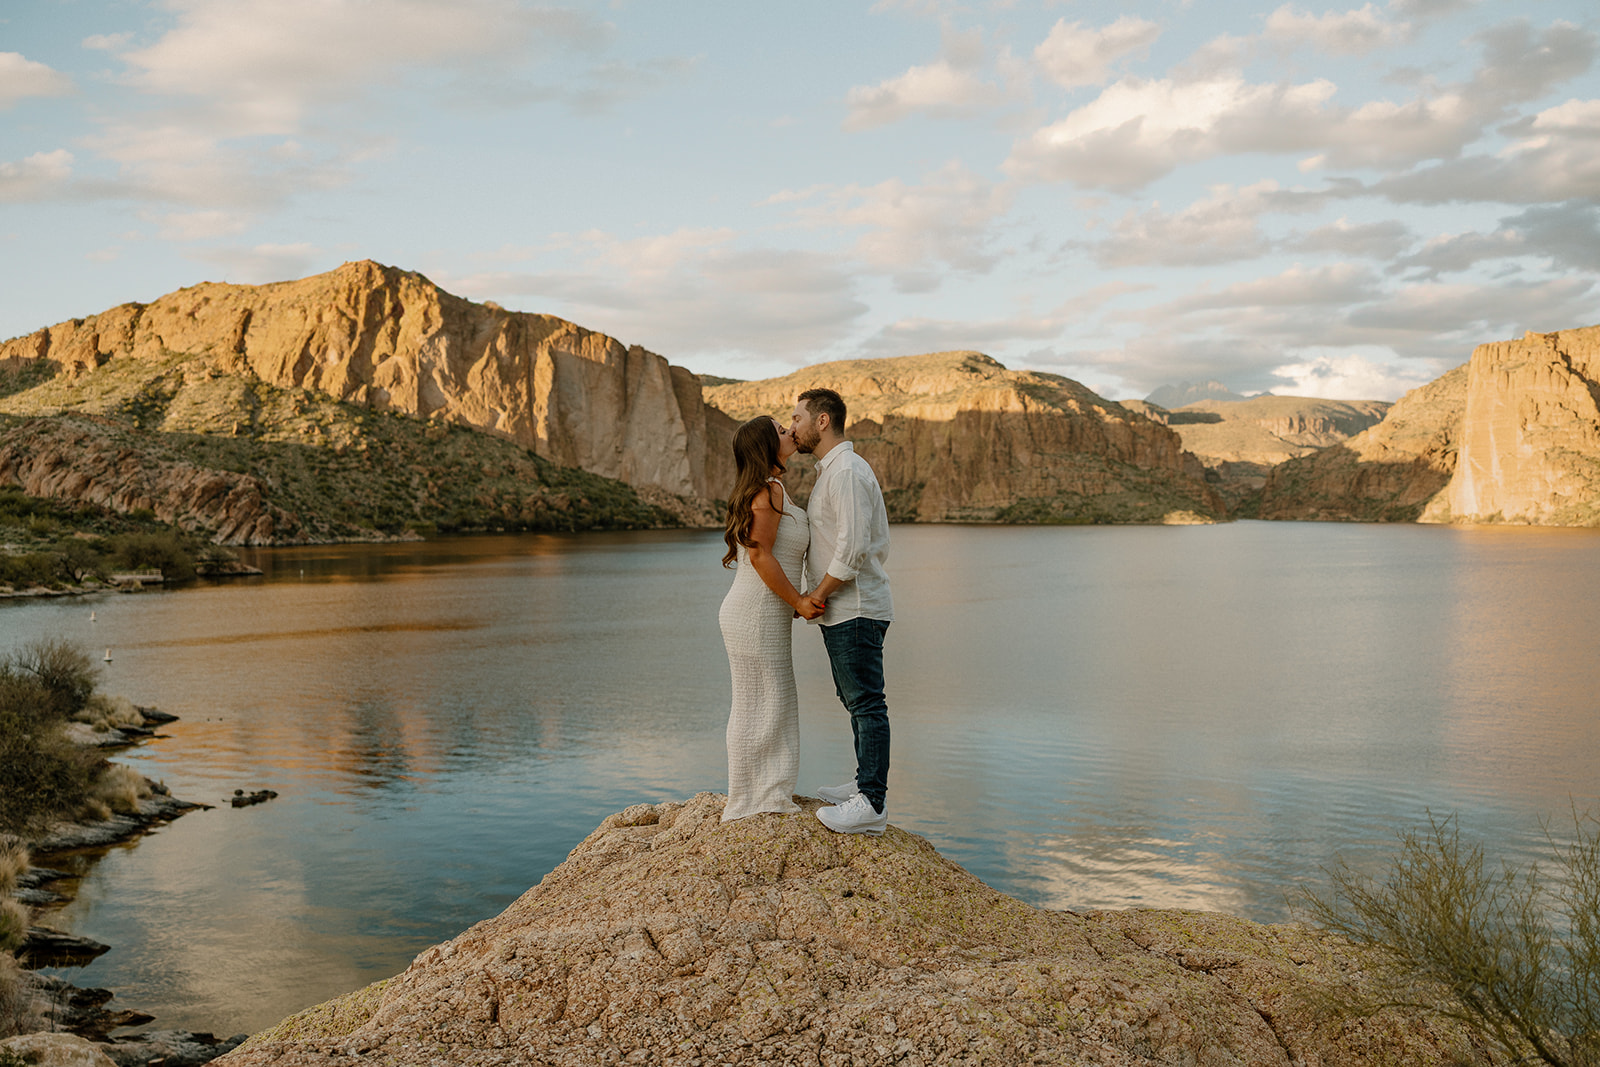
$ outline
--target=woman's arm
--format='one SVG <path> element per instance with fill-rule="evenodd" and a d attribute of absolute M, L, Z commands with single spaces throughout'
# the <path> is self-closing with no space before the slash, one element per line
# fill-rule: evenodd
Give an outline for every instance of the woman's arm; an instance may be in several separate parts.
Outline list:
<path fill-rule="evenodd" d="M 801 597 L 772 553 L 782 515 L 770 500 L 770 492 L 758 494 L 752 502 L 753 520 L 750 533 L 753 544 L 745 547 L 751 565 L 770 590 L 792 608 L 799 610 Z"/>

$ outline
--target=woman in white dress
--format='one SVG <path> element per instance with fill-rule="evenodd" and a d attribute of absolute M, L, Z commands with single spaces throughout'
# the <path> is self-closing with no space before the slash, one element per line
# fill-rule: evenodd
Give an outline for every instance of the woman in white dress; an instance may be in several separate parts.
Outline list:
<path fill-rule="evenodd" d="M 809 545 L 807 514 L 789 499 L 777 477 L 785 472 L 784 461 L 797 450 L 788 429 L 769 417 L 761 417 L 742 424 L 732 440 L 738 474 L 729 501 L 725 535 L 728 550 L 722 565 L 738 563 L 733 584 L 718 613 L 732 674 L 732 706 L 726 734 L 729 765 L 728 799 L 721 819 L 726 822 L 763 812 L 793 813 L 802 810 L 792 799 L 798 772 L 798 705 L 792 662 L 792 624 L 801 603 L 802 562 Z M 808 618 L 820 613 L 806 603 Z"/>

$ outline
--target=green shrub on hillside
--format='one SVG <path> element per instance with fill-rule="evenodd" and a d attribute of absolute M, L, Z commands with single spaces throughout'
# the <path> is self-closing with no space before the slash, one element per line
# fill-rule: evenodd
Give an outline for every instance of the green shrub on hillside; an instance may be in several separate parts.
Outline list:
<path fill-rule="evenodd" d="M 1303 898 L 1314 921 L 1369 950 L 1383 1005 L 1433 1012 L 1477 1028 L 1514 1062 L 1541 1062 L 1558 1067 L 1600 1067 L 1600 820 L 1573 812 L 1574 838 L 1567 845 L 1545 832 L 1557 874 L 1552 879 L 1537 865 L 1486 870 L 1482 847 L 1462 844 L 1456 819 L 1432 820 L 1427 832 L 1407 832 L 1384 880 L 1376 881 L 1341 865 L 1330 873 L 1335 885 L 1332 898 L 1306 891 Z"/>
<path fill-rule="evenodd" d="M 75 815 L 84 808 L 98 779 L 109 765 L 97 753 L 72 744 L 62 731 L 65 721 L 88 706 L 95 681 L 87 654 L 59 640 L 43 640 L 0 662 L 0 832 L 25 833 L 39 829 L 52 820 Z"/>

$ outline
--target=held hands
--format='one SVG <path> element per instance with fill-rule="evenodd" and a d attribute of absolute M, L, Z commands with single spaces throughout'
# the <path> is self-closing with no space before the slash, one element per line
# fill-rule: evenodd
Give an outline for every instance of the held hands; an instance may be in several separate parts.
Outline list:
<path fill-rule="evenodd" d="M 811 621 L 821 616 L 825 610 L 825 603 L 810 594 L 802 594 L 798 600 L 795 612 L 795 617 Z"/>

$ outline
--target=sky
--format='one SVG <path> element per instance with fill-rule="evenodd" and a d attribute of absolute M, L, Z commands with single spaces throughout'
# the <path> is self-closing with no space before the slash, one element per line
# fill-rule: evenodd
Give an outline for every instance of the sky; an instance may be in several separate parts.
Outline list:
<path fill-rule="evenodd" d="M 1165 383 L 1218 381 L 1237 392 L 1388 401 L 1463 362 L 1481 342 L 1600 323 L 1600 6 L 1589 0 L 1406 0 L 1338 6 L 1240 2 L 734 2 L 525 3 L 520 0 L 3 0 L 0 4 L 0 339 L 203 281 L 257 283 L 298 278 L 362 258 L 421 272 L 454 294 L 567 318 L 704 374 L 760 379 L 828 360 L 975 348 L 1010 366 L 1064 374 L 1113 399 L 1140 398 Z"/>

